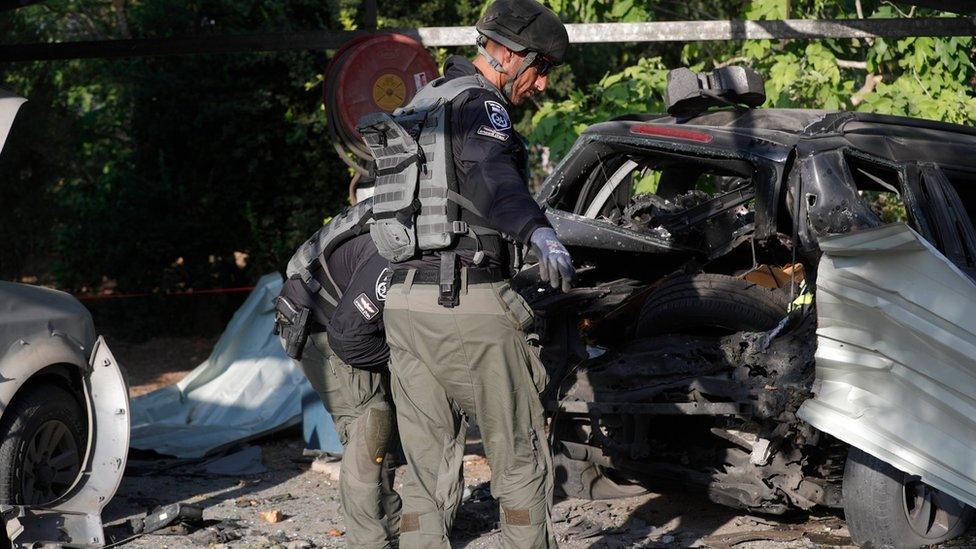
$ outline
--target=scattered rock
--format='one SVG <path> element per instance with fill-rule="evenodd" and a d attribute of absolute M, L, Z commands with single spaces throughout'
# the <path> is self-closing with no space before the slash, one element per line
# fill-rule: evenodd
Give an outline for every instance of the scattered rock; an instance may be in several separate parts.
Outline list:
<path fill-rule="evenodd" d="M 581 516 L 578 516 L 571 520 L 565 533 L 573 539 L 585 539 L 599 535 L 604 532 L 604 527 Z"/>
<path fill-rule="evenodd" d="M 239 525 L 236 520 L 229 519 L 209 525 L 190 535 L 190 539 L 198 546 L 213 546 L 238 540 L 243 538 L 247 531 Z"/>
<path fill-rule="evenodd" d="M 241 508 L 255 506 L 259 505 L 260 502 L 256 499 L 253 499 L 247 496 L 242 496 L 233 501 L 236 507 Z"/>
<path fill-rule="evenodd" d="M 309 541 L 305 540 L 294 540 L 288 542 L 284 544 L 285 549 L 310 549 L 314 547 Z"/>
<path fill-rule="evenodd" d="M 267 511 L 261 512 L 259 514 L 260 518 L 266 522 L 274 524 L 283 521 L 285 518 L 284 514 L 278 509 L 275 509 Z"/>

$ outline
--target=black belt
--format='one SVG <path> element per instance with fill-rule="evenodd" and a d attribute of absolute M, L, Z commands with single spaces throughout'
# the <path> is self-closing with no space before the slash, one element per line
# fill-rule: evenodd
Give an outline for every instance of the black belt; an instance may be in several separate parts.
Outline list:
<path fill-rule="evenodd" d="M 467 268 L 467 284 L 473 284 L 488 283 L 502 281 L 508 278 L 501 269 L 491 268 Z M 412 284 L 440 284 L 440 272 L 436 269 L 417 269 L 415 273 Z M 408 270 L 397 270 L 393 272 L 391 284 L 396 284 L 405 282 Z"/>

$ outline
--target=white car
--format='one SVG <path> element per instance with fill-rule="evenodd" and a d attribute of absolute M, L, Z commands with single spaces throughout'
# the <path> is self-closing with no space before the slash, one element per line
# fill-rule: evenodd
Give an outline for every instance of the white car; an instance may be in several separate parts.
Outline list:
<path fill-rule="evenodd" d="M 100 511 L 115 494 L 124 472 L 129 439 L 129 404 L 127 387 L 121 370 L 104 340 L 96 335 L 91 315 L 73 296 L 55 290 L 0 281 L 0 465 L 0 511 L 4 526 L 0 533 L 16 547 L 50 543 L 80 546 L 100 546 L 105 543 Z M 0 145 L 1 149 L 15 116 L 24 99 L 0 90 Z"/>

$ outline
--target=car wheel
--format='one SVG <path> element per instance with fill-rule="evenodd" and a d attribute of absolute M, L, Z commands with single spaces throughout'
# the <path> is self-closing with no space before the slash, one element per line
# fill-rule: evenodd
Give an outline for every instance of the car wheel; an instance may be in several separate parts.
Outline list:
<path fill-rule="evenodd" d="M 13 404 L 5 410 L 0 426 L 0 434 L 3 438 L 0 448 L 0 502 L 8 504 L 36 505 L 50 502 L 65 494 L 72 485 L 81 469 L 86 444 L 87 424 L 85 413 L 73 394 L 57 385 L 45 384 L 28 388 L 14 399 Z"/>
<path fill-rule="evenodd" d="M 677 277 L 666 282 L 649 296 L 642 307 L 636 326 L 636 336 L 641 337 L 673 333 L 724 335 L 742 331 L 765 331 L 776 327 L 786 313 L 789 303 L 789 295 L 781 290 L 766 288 L 740 278 L 717 274 L 704 273 Z"/>
<path fill-rule="evenodd" d="M 915 476 L 902 472 L 886 462 L 852 446 L 849 452 L 845 468 L 842 488 L 844 512 L 852 540 L 858 545 L 882 548 L 916 548 L 935 544 L 958 536 L 965 531 L 973 516 L 973 509 L 952 497 L 923 483 Z"/>

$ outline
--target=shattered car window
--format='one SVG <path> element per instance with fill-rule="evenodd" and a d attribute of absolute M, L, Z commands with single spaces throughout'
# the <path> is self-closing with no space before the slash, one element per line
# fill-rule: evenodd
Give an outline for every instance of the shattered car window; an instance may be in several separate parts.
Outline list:
<path fill-rule="evenodd" d="M 855 187 L 862 198 L 883 223 L 908 222 L 908 212 L 902 196 L 902 185 L 898 170 L 853 154 L 846 154 L 845 159 Z"/>
<path fill-rule="evenodd" d="M 657 233 L 687 245 L 712 247 L 727 240 L 728 236 L 754 223 L 754 207 L 750 195 L 742 195 L 742 191 L 751 192 L 753 169 L 748 163 L 737 161 L 711 161 L 674 155 L 638 154 L 622 153 L 599 162 L 585 182 L 573 208 L 574 213 L 593 219 L 604 220 L 618 226 L 640 232 Z M 744 197 L 728 207 L 714 208 L 713 200 L 731 193 Z"/>

